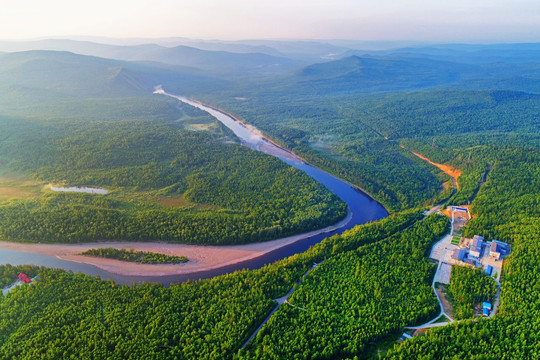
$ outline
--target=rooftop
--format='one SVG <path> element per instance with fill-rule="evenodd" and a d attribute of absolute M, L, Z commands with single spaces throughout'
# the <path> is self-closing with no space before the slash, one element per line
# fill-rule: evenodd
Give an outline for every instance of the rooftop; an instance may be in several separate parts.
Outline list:
<path fill-rule="evenodd" d="M 467 251 L 463 249 L 455 249 L 451 257 L 456 260 L 458 260 L 463 261 L 467 254 Z"/>
<path fill-rule="evenodd" d="M 482 242 L 483 237 L 475 235 L 473 238 L 473 239 L 470 250 L 473 251 L 481 252 L 483 244 L 483 240 Z"/>

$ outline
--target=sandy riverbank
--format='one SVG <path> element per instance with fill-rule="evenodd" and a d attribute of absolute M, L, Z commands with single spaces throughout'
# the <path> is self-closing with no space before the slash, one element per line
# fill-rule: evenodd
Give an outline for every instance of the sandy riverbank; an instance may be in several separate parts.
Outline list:
<path fill-rule="evenodd" d="M 350 211 L 346 218 L 332 226 L 306 233 L 266 242 L 231 246 L 205 246 L 178 244 L 160 243 L 116 242 L 108 242 L 77 244 L 25 244 L 0 241 L 0 248 L 17 251 L 50 255 L 55 256 L 60 259 L 93 265 L 106 271 L 117 274 L 131 276 L 160 276 L 185 274 L 214 269 L 252 259 L 300 240 L 326 232 L 330 232 L 346 224 L 352 218 Z M 171 255 L 185 256 L 190 260 L 186 263 L 171 265 L 155 265 L 132 263 L 115 260 L 78 255 L 83 251 L 99 247 L 109 247 L 131 249 L 161 253 Z"/>
<path fill-rule="evenodd" d="M 292 161 L 298 163 L 305 163 L 302 159 L 297 156 L 289 151 L 283 148 L 279 147 L 265 139 L 258 147 L 257 151 L 258 150 L 267 154 Z"/>

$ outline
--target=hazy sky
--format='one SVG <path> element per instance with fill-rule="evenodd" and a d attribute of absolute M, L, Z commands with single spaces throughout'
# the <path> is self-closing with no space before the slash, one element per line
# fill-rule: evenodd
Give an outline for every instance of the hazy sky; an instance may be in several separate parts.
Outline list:
<path fill-rule="evenodd" d="M 98 0 L 87 1 L 65 0 L 28 0 L 24 1 L 0 0 L 0 39 L 11 39 L 79 35 L 118 37 L 185 37 L 211 39 L 293 38 L 375 40 L 487 41 L 540 41 L 540 0 L 534 0 L 308 0 Z"/>

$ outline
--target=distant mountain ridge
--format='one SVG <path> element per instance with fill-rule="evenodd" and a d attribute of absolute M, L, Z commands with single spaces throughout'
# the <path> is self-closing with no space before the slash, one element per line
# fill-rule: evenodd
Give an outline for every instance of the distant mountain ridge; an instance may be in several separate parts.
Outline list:
<path fill-rule="evenodd" d="M 78 55 L 67 52 L 39 51 L 29 51 L 16 53 L 6 53 L 0 55 L 0 87 L 21 88 L 27 88 L 36 90 L 51 91 L 59 95 L 70 96 L 84 95 L 89 96 L 125 96 L 146 93 L 151 89 L 153 81 L 125 67 L 122 63 L 111 60 L 94 57 Z"/>
<path fill-rule="evenodd" d="M 227 81 L 203 74 L 200 70 L 157 63 L 140 63 L 108 59 L 65 52 L 55 51 L 32 50 L 12 53 L 0 53 L 0 115 L 26 108 L 38 109 L 42 105 L 52 106 L 61 102 L 89 98 L 147 97 L 152 95 L 155 86 L 162 85 L 169 89 L 173 89 L 180 94 L 188 94 L 194 91 L 217 90 L 231 87 Z"/>
<path fill-rule="evenodd" d="M 330 61 L 306 64 L 294 60 L 256 53 L 243 54 L 220 51 L 208 51 L 185 46 L 167 47 L 154 44 L 122 46 L 67 40 L 45 40 L 32 43 L 10 43 L 14 46 L 71 48 L 80 53 L 85 52 L 93 55 L 82 55 L 71 52 L 38 50 L 20 52 L 0 53 L 0 87 L 5 95 L 14 92 L 21 93 L 29 90 L 54 92 L 58 95 L 127 96 L 151 92 L 154 86 L 161 84 L 174 93 L 203 97 L 209 94 L 227 91 L 234 97 L 263 90 L 279 92 L 286 88 L 306 96 L 333 96 L 379 92 L 456 89 L 474 90 L 498 89 L 536 93 L 540 92 L 540 61 L 481 63 L 482 55 L 475 62 L 453 61 L 459 54 L 467 53 L 469 57 L 490 53 L 501 57 L 508 56 L 508 49 L 516 49 L 531 56 L 540 51 L 540 44 L 474 45 L 444 45 L 373 52 L 365 55 L 354 55 Z M 319 49 L 316 42 L 291 42 L 289 46 L 305 46 L 307 52 L 328 49 L 323 43 Z M 276 42 L 283 49 L 287 47 L 281 42 Z M 266 47 L 273 42 L 264 42 Z"/>
<path fill-rule="evenodd" d="M 312 92 L 316 89 L 321 94 L 336 94 L 365 93 L 385 91 L 410 91 L 422 89 L 485 89 L 496 88 L 519 91 L 532 92 L 540 92 L 540 62 L 510 63 L 489 63 L 485 64 L 461 63 L 421 57 L 417 58 L 390 55 L 384 56 L 360 56 L 354 55 L 342 59 L 311 65 L 304 68 L 295 75 L 289 82 Z"/>
<path fill-rule="evenodd" d="M 540 43 L 512 43 L 510 44 L 444 44 L 416 47 L 406 47 L 388 50 L 374 51 L 350 50 L 341 54 L 341 57 L 346 57 L 354 55 L 363 56 L 369 55 L 374 56 L 395 56 L 411 58 L 420 58 L 446 61 L 471 64 L 504 63 L 540 62 Z"/>
<path fill-rule="evenodd" d="M 31 41 L 0 41 L 0 50 L 7 51 L 45 50 L 70 51 L 82 54 L 106 56 L 105 51 L 112 51 L 116 48 L 134 48 L 151 44 L 168 50 L 177 47 L 189 47 L 211 52 L 224 52 L 240 54 L 264 54 L 276 57 L 302 61 L 306 63 L 320 61 L 331 55 L 337 55 L 350 50 L 350 48 L 319 41 L 304 40 L 300 41 L 258 40 L 230 41 L 223 41 L 215 40 L 211 41 L 180 38 L 152 39 L 129 39 L 119 40 L 94 38 L 74 40 L 70 39 L 46 39 Z"/>
<path fill-rule="evenodd" d="M 205 50 L 187 46 L 166 47 L 154 44 L 149 44 L 125 46 L 102 44 L 85 41 L 63 40 L 42 40 L 33 42 L 0 42 L 0 50 L 17 51 L 39 50 L 66 51 L 84 55 L 127 61 L 152 61 L 172 65 L 197 68 L 213 74 L 225 75 L 229 74 L 233 75 L 245 72 L 252 74 L 259 73 L 265 74 L 292 70 L 304 65 L 304 63 L 284 57 L 260 53 L 239 53 L 223 51 Z"/>

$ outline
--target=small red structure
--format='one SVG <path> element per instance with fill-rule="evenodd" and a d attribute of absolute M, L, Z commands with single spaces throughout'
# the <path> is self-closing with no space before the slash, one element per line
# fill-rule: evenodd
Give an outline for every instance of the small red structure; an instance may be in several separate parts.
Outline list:
<path fill-rule="evenodd" d="M 18 277 L 22 282 L 26 283 L 30 283 L 32 281 L 26 274 L 22 273 L 21 272 L 18 276 Z"/>

